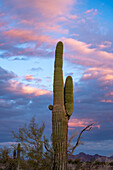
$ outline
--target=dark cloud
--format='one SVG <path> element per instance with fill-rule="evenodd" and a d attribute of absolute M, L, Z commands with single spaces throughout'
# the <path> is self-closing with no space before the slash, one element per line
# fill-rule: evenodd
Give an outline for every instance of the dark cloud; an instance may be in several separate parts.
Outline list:
<path fill-rule="evenodd" d="M 113 112 L 112 114 L 113 108 L 113 103 L 108 102 L 102 102 L 106 97 L 107 90 L 105 87 L 107 86 L 102 82 L 98 82 L 98 79 L 96 78 L 84 80 L 82 77 L 81 80 L 75 85 L 74 104 L 74 110 L 72 118 L 76 118 L 79 120 L 84 119 L 87 121 L 92 120 L 93 123 L 94 121 L 94 125 L 96 124 L 100 125 L 100 128 L 95 127 L 94 126 L 92 130 L 83 134 L 84 140 L 85 141 L 93 141 L 97 142 L 105 140 L 113 140 L 113 134 L 112 136 L 113 126 Z M 108 88 L 109 90 L 113 91 L 113 86 L 110 85 L 110 90 L 108 85 Z M 113 101 L 113 97 L 109 98 L 109 96 L 108 95 L 108 99 L 112 99 L 110 100 Z M 79 131 L 83 129 L 81 128 L 74 128 L 76 129 L 80 130 Z M 70 129 L 70 134 L 72 134 L 72 132 Z"/>
<path fill-rule="evenodd" d="M 0 110 L 0 118 L 1 116 L 0 125 L 0 130 L 1 128 L 0 135 L 0 142 L 4 142 L 11 141 L 11 131 L 14 130 L 18 130 L 19 127 L 24 125 L 27 122 L 34 116 L 38 119 L 39 125 L 41 121 L 42 122 L 45 122 L 47 125 L 46 129 L 46 133 L 50 131 L 51 122 L 50 124 L 51 114 L 48 108 L 48 106 L 51 102 L 51 98 L 50 95 L 46 95 L 38 96 L 36 97 L 31 94 L 32 95 L 28 95 L 20 93 L 15 93 L 15 91 L 11 91 L 6 87 L 10 87 L 10 80 L 11 80 L 17 76 L 12 72 L 9 72 L 0 67 Z M 49 136 L 51 134 L 50 132 Z"/>
<path fill-rule="evenodd" d="M 4 69 L 1 67 L 0 68 L 0 81 L 6 81 L 10 79 L 17 77 L 16 76 L 13 72 L 9 72 Z"/>
<path fill-rule="evenodd" d="M 32 67 L 31 71 L 42 71 L 44 70 L 40 67 L 35 68 L 37 67 L 33 68 Z"/>

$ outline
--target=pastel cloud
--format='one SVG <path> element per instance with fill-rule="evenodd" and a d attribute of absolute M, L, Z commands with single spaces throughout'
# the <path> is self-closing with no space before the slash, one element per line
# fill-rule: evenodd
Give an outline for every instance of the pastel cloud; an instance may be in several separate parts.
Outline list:
<path fill-rule="evenodd" d="M 75 127 L 85 127 L 90 124 L 93 123 L 94 123 L 94 127 L 96 127 L 100 128 L 100 125 L 93 121 L 93 119 L 74 119 L 74 118 L 70 120 L 68 124 L 69 128 L 72 127 L 70 128 Z"/>
<path fill-rule="evenodd" d="M 113 80 L 113 75 L 108 74 L 108 75 L 105 76 L 105 80 Z"/>
<path fill-rule="evenodd" d="M 113 96 L 113 91 L 111 92 L 106 94 L 106 96 Z"/>
<path fill-rule="evenodd" d="M 14 39 L 20 40 L 21 44 L 23 42 L 29 41 L 33 41 L 48 42 L 50 38 L 50 37 L 46 35 L 40 35 L 36 33 L 35 33 L 31 30 L 27 30 L 15 29 L 11 29 L 7 31 L 5 31 L 3 32 L 4 36 L 7 36 Z"/>
<path fill-rule="evenodd" d="M 85 67 L 90 67 L 95 69 L 97 70 L 92 70 L 90 69 L 86 70 L 86 71 L 83 76 L 83 79 L 92 79 L 96 77 L 98 77 L 98 80 L 105 81 L 109 80 L 110 81 L 113 79 L 112 72 L 112 69 L 111 70 L 111 72 L 108 73 L 108 69 L 110 70 L 112 67 L 113 57 L 113 53 L 101 50 L 97 48 L 92 47 L 92 45 L 90 42 L 89 44 L 72 38 L 65 38 L 63 37 L 61 38 L 64 43 L 66 47 L 66 54 L 65 56 L 68 61 L 75 64 L 79 64 L 84 66 Z M 38 56 L 36 55 L 37 53 L 39 57 L 40 56 L 42 55 L 47 57 L 47 55 L 48 51 L 51 51 L 53 44 L 56 44 L 57 40 L 58 39 L 53 39 L 51 36 L 38 34 L 37 32 L 29 30 L 14 29 L 10 29 L 10 30 L 4 32 L 3 34 L 8 37 L 12 40 L 16 40 L 14 41 L 17 42 L 23 43 L 27 41 L 28 43 L 31 42 L 36 44 L 34 46 L 30 48 L 26 47 L 25 49 L 16 49 L 16 51 L 11 53 L 14 55 L 23 55 L 23 54 L 27 56 Z M 46 43 L 47 45 L 49 50 L 47 51 L 44 51 L 46 50 L 40 48 L 41 46 L 42 45 Z M 110 46 L 111 44 L 109 41 L 105 42 L 107 46 Z M 70 52 L 71 49 L 71 54 Z"/>
<path fill-rule="evenodd" d="M 70 19 L 74 20 L 78 18 L 78 16 L 77 15 L 73 15 L 69 14 L 68 17 Z"/>
<path fill-rule="evenodd" d="M 101 100 L 101 102 L 108 103 L 113 103 L 113 100 Z"/>
<path fill-rule="evenodd" d="M 9 91 L 14 93 L 17 94 L 22 94 L 27 95 L 31 97 L 34 96 L 49 95 L 51 94 L 51 92 L 47 90 L 42 89 L 44 90 L 42 90 L 34 87 L 32 87 L 28 85 L 23 84 L 18 81 L 12 80 L 9 81 L 10 85 L 9 87 L 6 87 L 6 90 L 10 90 Z"/>
<path fill-rule="evenodd" d="M 2 51 L 2 55 L 0 55 L 0 57 L 11 57 L 15 56 L 18 60 L 20 56 L 21 57 L 29 57 L 50 56 L 51 50 L 50 50 L 56 42 L 56 39 L 52 39 L 52 37 L 48 35 L 43 35 L 36 31 L 24 29 L 17 28 L 15 29 L 11 29 L 7 31 L 3 31 L 1 35 L 1 40 L 3 36 L 4 38 L 5 43 L 2 43 L 1 49 Z M 45 46 L 43 49 L 43 45 Z M 48 49 L 49 47 L 49 51 Z M 46 47 L 48 48 L 45 48 Z"/>
<path fill-rule="evenodd" d="M 40 1 L 35 1 L 37 0 L 33 1 L 35 2 L 34 5 L 36 5 L 39 9 L 39 6 L 41 11 L 42 9 L 42 13 L 50 14 L 51 15 L 55 16 L 59 15 L 63 15 L 64 13 L 68 13 L 70 8 L 68 7 L 71 7 L 74 2 L 73 0 L 64 0 L 62 1 L 58 0 L 56 1 L 48 0 L 45 2 L 44 0 Z"/>
<path fill-rule="evenodd" d="M 113 90 L 112 86 L 113 82 L 113 72 L 112 68 L 104 67 L 106 65 L 99 67 L 94 67 L 86 69 L 83 74 L 81 80 L 83 80 L 87 82 L 87 81 L 92 80 L 92 81 L 96 80 L 98 82 L 98 86 L 105 86 L 103 90 L 103 94 L 106 93 L 106 89 L 107 91 L 109 90 L 110 92 L 104 95 L 106 96 L 110 96 L 111 92 L 111 90 Z"/>
<path fill-rule="evenodd" d="M 75 60 L 75 63 L 80 64 L 85 66 L 98 67 L 103 64 L 108 65 L 113 61 L 113 53 L 112 53 L 105 51 L 100 50 L 97 48 L 92 48 L 92 44 L 88 44 L 84 42 L 76 40 L 77 39 L 67 38 L 61 38 L 66 46 L 67 52 L 66 51 L 67 57 L 67 59 L 69 59 L 69 61 L 74 62 Z M 17 55 L 21 55 L 23 54 L 28 55 L 28 54 L 32 56 L 34 55 L 35 56 L 37 51 L 37 47 L 41 46 L 43 43 L 47 43 L 51 49 L 52 44 L 54 44 L 59 40 L 55 39 L 54 39 L 50 36 L 44 35 L 40 35 L 36 32 L 34 32 L 30 30 L 12 29 L 3 32 L 3 34 L 11 39 L 13 39 L 17 42 L 18 40 L 20 43 L 29 42 L 35 42 L 35 46 L 31 48 L 27 48 L 27 47 L 23 50 L 22 51 L 18 50 L 17 53 Z M 68 55 L 68 49 L 71 49 L 72 53 L 71 56 L 69 53 Z M 39 51 L 40 54 L 41 50 L 41 48 Z M 68 56 L 69 54 L 69 57 Z"/>
<path fill-rule="evenodd" d="M 27 80 L 33 80 L 35 78 L 31 75 L 26 75 L 25 78 Z"/>
<path fill-rule="evenodd" d="M 99 82 L 104 83 L 110 84 L 113 80 L 113 72 L 112 68 L 113 58 L 113 53 L 101 50 L 100 50 L 97 48 L 92 47 L 92 44 L 88 44 L 84 42 L 80 41 L 70 38 L 64 38 L 64 43 L 66 46 L 67 51 L 66 52 L 65 56 L 68 61 L 72 63 L 81 65 L 85 68 L 86 68 L 82 77 L 82 79 L 86 80 L 91 79 L 97 79 Z M 109 42 L 108 44 L 110 44 Z M 71 54 L 70 52 L 71 50 Z"/>
<path fill-rule="evenodd" d="M 78 64 L 81 64 L 85 66 L 98 66 L 103 63 L 106 64 L 109 64 L 112 60 L 113 62 L 113 53 L 112 53 L 105 51 L 98 50 L 98 48 L 92 48 L 92 44 L 88 44 L 84 42 L 80 41 L 70 38 L 65 38 L 63 39 L 66 45 L 67 49 L 70 49 L 71 47 L 72 53 L 73 51 L 71 58 L 70 56 L 70 61 L 72 57 L 73 63 L 75 58 L 75 63 L 77 58 Z M 87 59 L 87 63 L 86 61 Z M 106 60 L 106 63 L 105 62 Z"/>
<path fill-rule="evenodd" d="M 85 11 L 85 13 L 89 13 L 93 12 L 93 9 L 88 9 L 90 10 Z"/>
<path fill-rule="evenodd" d="M 43 80 L 40 78 L 36 78 L 32 76 L 34 75 L 29 75 L 29 74 L 25 76 L 25 80 L 29 82 L 33 80 L 36 82 L 34 83 L 40 82 Z"/>
<path fill-rule="evenodd" d="M 90 9 L 86 11 L 85 10 L 85 14 L 88 14 L 93 13 L 91 14 L 95 15 L 99 12 L 98 11 L 97 9 L 92 9 L 94 8 Z"/>
<path fill-rule="evenodd" d="M 35 0 L 31 1 L 32 0 L 23 0 L 17 1 L 11 0 L 6 2 L 1 2 L 4 4 L 2 5 L 6 7 L 5 9 L 6 15 L 10 13 L 9 18 L 9 20 L 13 20 L 13 22 L 17 23 L 17 27 L 16 28 L 23 28 L 22 30 L 26 29 L 36 31 L 47 35 L 47 31 L 48 32 L 52 33 L 53 32 L 61 34 L 68 34 L 69 31 L 66 27 L 65 29 L 62 23 L 60 22 L 70 23 L 70 20 L 75 20 L 79 17 L 75 14 L 72 14 L 71 12 L 74 4 L 76 4 L 76 0 L 62 0 L 64 1 L 56 0 L 58 1 L 46 0 L 39 1 Z M 10 27 L 10 21 L 8 24 L 9 28 L 15 28 L 11 25 Z M 8 12 L 7 10 L 8 7 Z M 29 10 L 29 14 L 28 12 Z"/>
<path fill-rule="evenodd" d="M 94 67 L 86 69 L 84 73 L 82 78 L 83 80 L 92 79 L 96 79 L 104 82 L 108 81 L 112 81 L 113 79 L 113 70 L 111 68 L 97 67 Z"/>
<path fill-rule="evenodd" d="M 11 4 L 15 4 L 17 8 L 24 7 L 26 7 L 27 4 L 27 8 L 28 7 L 40 10 L 41 13 L 44 14 L 46 13 L 48 16 L 48 13 L 54 15 L 59 15 L 65 13 L 63 12 L 68 12 L 69 8 L 67 7 L 72 6 L 72 4 L 76 2 L 77 1 L 69 0 L 65 0 L 61 1 L 59 0 L 55 1 L 49 0 L 44 1 L 46 0 L 39 1 L 35 0 L 30 1 L 32 0 L 20 0 L 18 4 L 17 2 L 17 5 L 16 5 L 14 0 L 10 0 L 10 2 L 5 3 L 9 5 Z"/>
<path fill-rule="evenodd" d="M 101 44 L 97 46 L 101 49 L 108 48 L 110 48 L 112 46 L 112 42 L 108 41 L 105 41 Z"/>

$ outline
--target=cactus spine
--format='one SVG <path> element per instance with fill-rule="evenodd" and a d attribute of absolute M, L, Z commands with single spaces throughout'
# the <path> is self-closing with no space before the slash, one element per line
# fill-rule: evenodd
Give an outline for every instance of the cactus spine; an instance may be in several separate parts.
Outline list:
<path fill-rule="evenodd" d="M 51 105 L 49 105 L 49 109 L 52 110 L 52 133 L 53 139 L 54 157 L 54 162 L 53 169 L 56 170 L 66 170 L 67 168 L 67 139 L 68 125 L 68 121 L 71 115 L 72 115 L 73 107 L 73 84 L 71 76 L 68 76 L 66 79 L 65 86 L 64 88 L 63 79 L 63 73 L 62 69 L 63 63 L 63 44 L 62 42 L 58 42 L 56 48 L 55 55 L 54 72 L 54 76 L 53 95 L 53 106 Z"/>

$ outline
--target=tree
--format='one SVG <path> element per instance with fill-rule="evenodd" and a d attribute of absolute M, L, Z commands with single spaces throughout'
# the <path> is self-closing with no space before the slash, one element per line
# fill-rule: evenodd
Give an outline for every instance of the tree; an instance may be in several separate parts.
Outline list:
<path fill-rule="evenodd" d="M 35 117 L 34 119 L 34 116 L 28 125 L 25 124 L 23 128 L 19 128 L 19 132 L 17 133 L 13 131 L 13 139 L 14 137 L 17 141 L 17 142 L 21 143 L 22 148 L 22 152 L 24 152 L 25 156 L 28 160 L 29 165 L 32 167 L 32 166 L 37 169 L 42 169 L 42 168 L 45 164 L 49 164 L 46 161 L 45 157 L 47 157 L 49 153 L 45 152 L 44 151 L 44 140 L 47 145 L 48 141 L 48 140 L 44 138 L 43 131 L 44 133 L 45 124 L 43 123 L 41 127 L 38 126 L 38 122 L 37 124 Z"/>

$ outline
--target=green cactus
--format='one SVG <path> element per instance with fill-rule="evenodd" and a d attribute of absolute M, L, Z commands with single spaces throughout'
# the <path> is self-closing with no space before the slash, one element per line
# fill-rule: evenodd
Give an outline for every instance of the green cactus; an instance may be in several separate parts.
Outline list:
<path fill-rule="evenodd" d="M 53 139 L 54 157 L 54 162 L 53 169 L 56 170 L 66 170 L 67 168 L 67 137 L 68 125 L 68 121 L 72 113 L 73 109 L 73 84 L 71 76 L 68 76 L 65 83 L 65 87 L 64 88 L 63 79 L 63 73 L 62 69 L 63 63 L 63 44 L 62 42 L 58 42 L 56 47 L 55 56 L 54 72 L 54 76 L 53 95 L 54 95 L 53 100 L 53 106 L 51 105 L 49 105 L 49 109 L 52 110 L 52 133 Z"/>
<path fill-rule="evenodd" d="M 64 91 L 64 101 L 66 113 L 68 117 L 69 119 L 71 115 L 72 115 L 73 109 L 73 83 L 71 75 L 70 77 L 69 75 L 66 79 Z"/>

